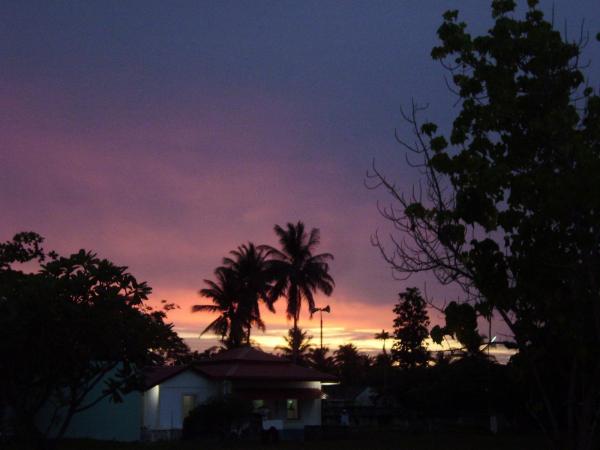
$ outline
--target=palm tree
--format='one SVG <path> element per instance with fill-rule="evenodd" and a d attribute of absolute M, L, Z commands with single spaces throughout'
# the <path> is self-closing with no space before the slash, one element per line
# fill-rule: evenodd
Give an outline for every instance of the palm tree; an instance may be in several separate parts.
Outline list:
<path fill-rule="evenodd" d="M 283 356 L 287 358 L 292 358 L 296 357 L 296 363 L 304 366 L 307 362 L 312 346 L 311 340 L 314 336 L 308 335 L 308 331 L 303 330 L 300 328 L 289 328 L 287 336 L 283 336 L 287 346 L 278 346 L 274 348 L 281 351 Z"/>
<path fill-rule="evenodd" d="M 371 361 L 368 355 L 360 353 L 357 347 L 353 343 L 342 345 L 341 344 L 334 353 L 334 361 L 342 384 L 354 385 L 358 385 L 364 382 L 368 368 L 371 364 Z"/>
<path fill-rule="evenodd" d="M 220 336 L 222 342 L 228 348 L 237 347 L 242 345 L 244 336 L 244 324 L 245 320 L 240 317 L 240 312 L 238 309 L 238 285 L 237 278 L 232 270 L 223 267 L 219 267 L 214 271 L 216 281 L 208 280 L 203 281 L 209 286 L 200 290 L 199 292 L 201 296 L 212 300 L 213 304 L 192 305 L 192 312 L 218 312 L 221 314 L 214 320 L 203 330 L 201 335 L 211 331 Z"/>
<path fill-rule="evenodd" d="M 328 261 L 333 259 L 333 255 L 326 253 L 314 255 L 313 252 L 320 242 L 320 231 L 314 227 L 308 234 L 305 230 L 305 226 L 301 221 L 296 224 L 288 223 L 286 229 L 276 224 L 274 230 L 279 239 L 281 250 L 268 246 L 263 246 L 271 260 L 270 265 L 274 278 L 274 282 L 271 292 L 271 300 L 274 301 L 283 295 L 287 300 L 287 307 L 286 311 L 288 319 L 293 319 L 293 328 L 296 329 L 300 314 L 303 301 L 308 303 L 309 311 L 315 307 L 314 295 L 318 290 L 329 296 L 333 291 L 335 282 L 329 273 Z"/>
<path fill-rule="evenodd" d="M 329 351 L 329 347 L 315 347 L 309 352 L 308 359 L 311 367 L 325 373 L 335 373 L 336 369 L 334 358 L 332 356 L 328 356 Z"/>
<path fill-rule="evenodd" d="M 220 316 L 208 325 L 202 334 L 212 331 L 221 337 L 221 341 L 229 348 L 250 345 L 251 328 L 254 324 L 260 329 L 264 330 L 265 326 L 260 316 L 259 300 L 263 300 L 271 311 L 274 310 L 269 296 L 270 282 L 269 268 L 267 264 L 265 251 L 258 249 L 254 244 L 250 243 L 241 246 L 231 252 L 232 257 L 223 258 L 223 265 L 215 270 L 216 281 L 204 280 L 208 287 L 201 290 L 199 295 L 212 299 L 213 305 L 193 305 L 192 311 L 220 312 Z"/>
<path fill-rule="evenodd" d="M 378 355 L 375 360 L 375 365 L 383 368 L 383 388 L 386 392 L 387 388 L 388 369 L 391 363 L 391 360 L 387 354 L 385 345 L 387 340 L 392 338 L 390 333 L 382 329 L 381 333 L 376 333 L 374 337 L 378 340 L 382 340 L 383 342 L 382 354 Z"/>
<path fill-rule="evenodd" d="M 250 343 L 251 328 L 253 324 L 263 331 L 265 330 L 265 326 L 260 316 L 259 302 L 262 300 L 270 311 L 274 312 L 273 302 L 269 294 L 271 289 L 272 271 L 268 263 L 265 250 L 261 248 L 257 248 L 253 243 L 249 242 L 248 244 L 241 245 L 235 250 L 230 252 L 233 258 L 226 257 L 223 261 L 224 266 L 234 272 L 237 278 L 239 292 L 238 293 L 239 309 L 246 314 L 248 319 L 246 327 L 247 331 L 247 343 Z"/>
<path fill-rule="evenodd" d="M 383 342 L 383 354 L 386 355 L 386 350 L 385 346 L 386 340 L 390 339 L 391 337 L 390 333 L 384 330 L 383 329 L 380 333 L 376 333 L 374 337 L 375 339 L 384 341 Z"/>

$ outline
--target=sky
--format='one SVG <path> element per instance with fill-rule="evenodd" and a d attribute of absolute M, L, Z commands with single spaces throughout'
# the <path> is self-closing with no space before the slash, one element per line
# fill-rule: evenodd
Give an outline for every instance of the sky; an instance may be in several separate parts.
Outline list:
<path fill-rule="evenodd" d="M 162 2 L 148 1 L 54 2 L 3 1 L 0 7 L 0 239 L 7 240 L 18 231 L 33 230 L 46 237 L 46 247 L 66 254 L 85 247 L 123 266 L 153 287 L 152 304 L 164 299 L 181 306 L 168 314 L 180 334 L 197 350 L 214 344 L 214 336 L 198 336 L 211 319 L 210 314 L 190 313 L 191 305 L 205 301 L 196 294 L 229 251 L 246 242 L 276 245 L 273 225 L 299 221 L 322 230 L 321 251 L 335 254 L 330 268 L 337 285 L 331 298 L 318 297 L 318 305 L 331 305 L 331 313 L 325 315 L 325 344 L 331 347 L 350 342 L 369 352 L 381 345 L 372 338 L 375 331 L 391 330 L 397 294 L 408 286 L 427 287 L 427 295 L 440 305 L 460 294 L 456 288 L 438 286 L 428 274 L 399 282 L 370 242 L 373 233 L 391 231 L 376 207 L 390 202 L 385 192 L 365 188 L 365 175 L 373 163 L 406 192 L 418 181 L 418 174 L 406 164 L 404 151 L 394 139 L 394 133 L 411 138 L 399 111 L 413 100 L 430 106 L 423 116 L 447 129 L 458 109 L 444 82 L 445 70 L 429 57 L 444 10 L 457 8 L 473 33 L 483 33 L 491 24 L 489 2 L 481 0 L 313 1 Z M 554 4 L 555 24 L 575 38 L 583 21 L 593 37 L 600 29 L 599 0 L 556 0 L 540 2 L 548 13 Z M 288 326 L 282 299 L 275 315 L 264 311 L 267 333 L 253 335 L 266 350 L 281 344 Z M 593 39 L 583 53 L 591 61 L 588 74 L 600 73 L 600 47 Z M 299 323 L 318 339 L 318 316 L 310 320 L 305 310 Z M 432 323 L 439 323 L 440 315 L 431 310 Z M 503 331 L 500 324 L 494 324 L 494 333 Z"/>

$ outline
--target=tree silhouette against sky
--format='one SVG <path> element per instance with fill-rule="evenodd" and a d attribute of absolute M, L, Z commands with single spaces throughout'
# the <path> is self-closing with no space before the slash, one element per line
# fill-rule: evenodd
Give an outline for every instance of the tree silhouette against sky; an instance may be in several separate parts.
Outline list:
<path fill-rule="evenodd" d="M 293 328 L 297 329 L 303 302 L 307 303 L 309 311 L 316 306 L 314 296 L 317 292 L 321 292 L 328 296 L 332 294 L 335 282 L 329 272 L 329 262 L 334 256 L 328 253 L 317 254 L 313 253 L 320 242 L 320 231 L 314 228 L 307 234 L 304 223 L 300 222 L 295 224 L 289 223 L 285 229 L 278 225 L 273 228 L 279 239 L 280 249 L 269 246 L 261 246 L 267 251 L 274 280 L 271 292 L 271 301 L 275 301 L 281 297 L 286 298 L 287 304 L 286 311 L 287 317 L 293 320 Z"/>
<path fill-rule="evenodd" d="M 200 290 L 200 295 L 212 300 L 213 304 L 193 305 L 192 311 L 218 312 L 220 315 L 203 330 L 202 334 L 211 331 L 220 336 L 221 340 L 228 348 L 249 345 L 252 325 L 262 330 L 266 327 L 261 318 L 259 305 L 262 300 L 270 311 L 274 311 L 269 295 L 271 277 L 264 250 L 258 249 L 253 243 L 247 243 L 230 252 L 231 256 L 223 259 L 223 265 L 215 270 L 216 281 L 204 280 L 208 287 Z"/>
<path fill-rule="evenodd" d="M 312 348 L 312 340 L 313 336 L 308 334 L 308 331 L 304 330 L 301 328 L 293 328 L 293 327 L 288 330 L 287 336 L 284 337 L 286 344 L 285 346 L 278 346 L 274 349 L 280 351 L 284 357 L 291 359 L 295 358 L 295 363 L 302 365 L 307 365 L 308 363 Z"/>
<path fill-rule="evenodd" d="M 600 176 L 600 97 L 587 78 L 581 50 L 589 40 L 584 31 L 574 40 L 555 29 L 553 22 L 546 20 L 537 0 L 529 0 L 522 17 L 514 0 L 492 1 L 492 27 L 484 35 L 472 36 L 456 10 L 446 12 L 438 30 L 439 44 L 430 54 L 448 70 L 450 90 L 457 95 L 457 113 L 448 134 L 431 122 L 419 120 L 424 108 L 413 102 L 412 109 L 403 115 L 415 134 L 412 139 L 397 138 L 408 152 L 413 167 L 417 166 L 424 179 L 412 193 L 402 192 L 375 167 L 374 180 L 392 194 L 394 204 L 380 211 L 402 235 L 388 248 L 375 236 L 375 243 L 400 277 L 422 272 L 432 272 L 442 285 L 458 284 L 464 292 L 461 302 L 469 304 L 477 315 L 487 320 L 500 319 L 511 330 L 518 353 L 511 364 L 536 394 L 531 411 L 556 447 L 583 450 L 597 448 L 600 404 L 598 343 L 600 339 Z M 454 314 L 472 321 L 470 314 Z M 466 313 L 453 307 L 449 312 Z"/>

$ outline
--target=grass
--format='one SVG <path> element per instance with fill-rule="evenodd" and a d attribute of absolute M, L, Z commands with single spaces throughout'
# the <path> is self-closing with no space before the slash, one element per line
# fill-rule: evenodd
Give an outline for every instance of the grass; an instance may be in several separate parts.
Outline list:
<path fill-rule="evenodd" d="M 154 443 L 124 443 L 81 440 L 65 441 L 58 446 L 57 450 L 239 450 L 243 449 L 254 450 L 327 450 L 339 449 L 350 450 L 460 450 L 540 450 L 548 448 L 542 437 L 533 435 L 500 434 L 495 436 L 478 433 L 432 433 L 414 434 L 386 431 L 373 430 L 344 439 L 296 442 L 281 442 L 274 444 L 262 444 L 254 442 L 179 441 Z M 10 446 L 8 450 L 23 450 L 25 449 Z"/>

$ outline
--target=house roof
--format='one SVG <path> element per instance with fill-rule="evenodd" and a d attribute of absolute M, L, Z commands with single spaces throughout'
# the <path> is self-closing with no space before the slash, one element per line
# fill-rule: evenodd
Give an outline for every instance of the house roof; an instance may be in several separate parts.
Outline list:
<path fill-rule="evenodd" d="M 278 364 L 266 363 L 246 363 L 234 362 L 229 364 L 219 364 L 203 363 L 197 367 L 200 372 L 212 378 L 234 380 L 270 380 L 293 381 L 336 381 L 335 377 L 331 375 L 322 373 L 313 369 L 298 366 L 291 363 Z"/>
<path fill-rule="evenodd" d="M 148 390 L 155 386 L 164 382 L 187 370 L 193 370 L 197 372 L 194 367 L 187 365 L 181 365 L 177 366 L 169 366 L 153 367 L 149 367 L 144 370 L 144 390 Z"/>
<path fill-rule="evenodd" d="M 204 362 L 209 362 L 213 363 L 218 362 L 256 362 L 260 363 L 264 362 L 281 363 L 289 363 L 289 360 L 261 351 L 251 347 L 241 347 L 221 352 Z"/>
<path fill-rule="evenodd" d="M 286 359 L 248 347 L 244 347 L 223 352 L 210 359 L 198 362 L 195 367 L 200 372 L 211 378 L 234 380 L 269 380 L 292 381 L 337 381 L 336 377 L 310 368 L 298 366 Z"/>
<path fill-rule="evenodd" d="M 336 377 L 310 368 L 298 366 L 286 359 L 249 347 L 245 347 L 225 351 L 209 359 L 186 365 L 149 368 L 145 372 L 144 390 L 147 390 L 172 378 L 185 371 L 190 370 L 209 378 L 227 380 L 252 380 L 257 381 L 261 380 L 276 381 L 337 381 Z"/>

